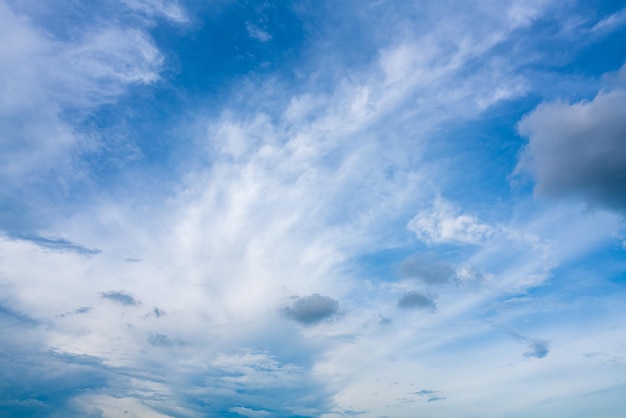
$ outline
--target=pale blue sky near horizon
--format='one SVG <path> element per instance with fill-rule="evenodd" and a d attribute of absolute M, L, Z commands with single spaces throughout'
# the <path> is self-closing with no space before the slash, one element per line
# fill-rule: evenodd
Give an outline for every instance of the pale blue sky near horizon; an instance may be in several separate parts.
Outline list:
<path fill-rule="evenodd" d="M 64 1 L 0 0 L 0 417 L 473 417 L 618 418 L 626 408 L 626 91 L 626 4 L 619 1 L 490 0 L 466 1 L 326 1 L 140 0 Z"/>

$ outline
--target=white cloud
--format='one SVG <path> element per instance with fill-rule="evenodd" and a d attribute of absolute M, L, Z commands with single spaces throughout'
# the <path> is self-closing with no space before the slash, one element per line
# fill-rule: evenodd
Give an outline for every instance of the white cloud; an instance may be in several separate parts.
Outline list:
<path fill-rule="evenodd" d="M 250 37 L 257 40 L 261 42 L 266 42 L 272 39 L 272 36 L 268 32 L 253 24 L 249 22 L 246 22 L 246 29 Z"/>
<path fill-rule="evenodd" d="M 408 228 L 415 233 L 418 239 L 430 244 L 450 243 L 471 244 L 480 244 L 493 237 L 498 230 L 494 227 L 488 225 L 481 222 L 476 218 L 470 215 L 461 213 L 453 205 L 437 196 L 431 209 L 419 212 L 408 224 Z"/>
<path fill-rule="evenodd" d="M 154 16 L 163 17 L 177 23 L 185 23 L 189 21 L 189 17 L 183 7 L 176 0 L 119 0 L 128 7 L 136 11 L 140 11 L 150 16 Z"/>
<path fill-rule="evenodd" d="M 544 359 L 550 372 L 526 368 L 519 348 L 505 338 L 500 340 L 482 319 L 500 298 L 544 283 L 556 263 L 574 259 L 601 244 L 618 223 L 613 217 L 591 220 L 577 208 L 534 215 L 523 221 L 493 225 L 440 198 L 431 201 L 432 165 L 425 164 L 426 145 L 441 140 L 436 129 L 443 122 L 472 118 L 501 101 L 524 94 L 527 82 L 511 69 L 488 67 L 485 73 L 471 69 L 477 62 L 490 61 L 493 49 L 517 27 L 528 25 L 540 11 L 517 10 L 503 23 L 482 20 L 483 14 L 474 11 L 467 19 L 481 23 L 452 28 L 444 22 L 430 35 L 408 36 L 383 45 L 374 62 L 360 73 L 344 75 L 325 93 L 318 93 L 314 80 L 298 94 L 283 90 L 284 97 L 265 105 L 268 84 L 240 90 L 241 96 L 260 107 L 253 111 L 235 106 L 205 120 L 202 152 L 209 153 L 210 164 L 198 170 L 196 161 L 185 161 L 187 175 L 167 201 L 142 195 L 85 203 L 82 210 L 46 227 L 48 234 L 103 250 L 92 258 L 75 253 L 47 252 L 32 242 L 2 237 L 1 284 L 11 291 L 12 308 L 47 324 L 41 332 L 47 346 L 62 352 L 99 356 L 107 366 L 120 367 L 121 377 L 133 372 L 128 394 L 165 394 L 162 403 L 144 404 L 122 396 L 85 397 L 86 404 L 111 412 L 127 406 L 137 415 L 152 413 L 150 406 L 171 406 L 192 397 L 215 400 L 221 409 L 247 416 L 264 416 L 281 402 L 274 394 L 298 389 L 290 412 L 318 416 L 332 398 L 339 414 L 359 408 L 371 415 L 415 416 L 415 401 L 433 415 L 450 416 L 467 406 L 472 413 L 484 414 L 485 394 L 504 396 L 504 388 L 515 388 L 526 395 L 513 407 L 529 400 L 537 404 L 556 396 L 551 383 L 564 383 L 559 375 L 579 363 L 572 355 L 561 362 L 559 336 L 549 336 L 552 352 Z M 66 98 L 45 86 L 33 90 L 47 99 L 53 116 L 57 106 L 94 106 L 112 100 L 132 83 L 156 82 L 163 58 L 145 31 L 110 27 L 87 34 L 77 43 L 57 45 L 62 59 L 75 59 L 77 81 Z M 427 244 L 461 244 L 455 260 L 445 264 L 418 258 L 406 273 L 432 278 L 384 283 L 350 269 L 349 262 L 365 253 L 406 245 L 406 222 L 411 231 Z M 280 308 L 289 305 L 291 295 L 314 295 L 314 314 L 333 315 L 339 303 L 346 315 L 315 327 L 301 327 L 281 317 Z M 414 394 L 425 388 L 445 392 L 446 401 L 429 403 Z M 264 405 L 253 392 L 267 388 L 276 405 Z M 578 396 L 594 386 L 580 381 L 569 386 Z M 545 385 L 529 385 L 534 372 L 550 378 Z M 166 3 L 128 2 L 148 11 Z M 618 352 L 624 337 L 615 336 L 610 352 Z M 151 378 L 168 375 L 168 382 L 157 385 Z M 595 383 L 602 380 L 600 373 L 590 368 Z M 149 315 L 157 307 L 168 315 Z M 575 242 L 575 236 L 584 234 L 589 240 Z M 37 57 L 40 38 L 34 34 Z M 434 289 L 434 281 L 448 284 Z M 462 281 L 449 280 L 455 273 Z M 415 207 L 427 207 L 415 215 Z"/>
<path fill-rule="evenodd" d="M 250 409 L 252 408 L 240 407 L 233 407 L 229 409 L 229 411 L 237 413 L 237 414 L 251 418 L 260 418 L 270 416 L 272 415 L 268 412 L 269 411 Z"/>
<path fill-rule="evenodd" d="M 87 151 L 93 151 L 99 147 L 92 134 L 76 128 L 61 115 L 65 112 L 89 110 L 95 106 L 114 101 L 132 84 L 149 84 L 158 80 L 163 58 L 146 33 L 138 29 L 127 29 L 113 24 L 103 27 L 96 25 L 79 34 L 76 40 L 58 40 L 42 31 L 26 18 L 15 13 L 3 0 L 0 4 L 0 18 L 3 24 L 0 30 L 0 87 L 4 92 L 0 101 L 0 120 L 3 126 L 3 140 L 0 146 L 2 166 L 0 173 L 6 182 L 22 179 L 26 176 L 40 176 L 54 169 L 63 180 L 71 182 L 82 175 L 76 157 Z"/>
<path fill-rule="evenodd" d="M 608 32 L 616 29 L 626 24 L 626 8 L 619 11 L 608 16 L 604 18 L 598 22 L 591 28 L 591 32 Z"/>

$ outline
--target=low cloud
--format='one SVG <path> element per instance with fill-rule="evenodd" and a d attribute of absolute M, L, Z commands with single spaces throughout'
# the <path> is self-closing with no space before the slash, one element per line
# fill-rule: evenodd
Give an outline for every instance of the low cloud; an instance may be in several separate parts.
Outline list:
<path fill-rule="evenodd" d="M 436 305 L 433 300 L 426 296 L 416 291 L 410 291 L 406 293 L 399 299 L 398 304 L 399 307 L 405 309 L 413 308 L 420 309 L 424 309 L 433 311 L 436 310 Z"/>
<path fill-rule="evenodd" d="M 542 340 L 536 340 L 528 343 L 528 351 L 524 352 L 524 357 L 529 358 L 543 358 L 547 356 L 549 352 L 549 342 Z"/>
<path fill-rule="evenodd" d="M 528 143 L 516 169 L 516 173 L 530 173 L 536 181 L 535 192 L 538 196 L 556 197 L 578 196 L 591 206 L 598 206 L 616 210 L 626 213 L 626 122 L 626 89 L 599 93 L 592 101 L 583 101 L 573 104 L 557 102 L 540 105 L 520 122 L 518 128 L 521 135 L 528 138 Z"/>
<path fill-rule="evenodd" d="M 408 278 L 420 280 L 424 283 L 436 285 L 450 282 L 455 276 L 455 270 L 447 264 L 441 261 L 432 253 L 425 253 L 411 256 L 404 260 L 400 267 L 400 272 L 403 278 Z"/>
<path fill-rule="evenodd" d="M 513 334 L 513 337 L 519 342 L 527 344 L 528 348 L 522 355 L 526 358 L 543 358 L 547 356 L 550 350 L 550 344 L 547 340 L 531 338 L 527 337 L 517 334 Z"/>
<path fill-rule="evenodd" d="M 101 293 L 101 297 L 105 298 L 120 304 L 127 306 L 132 306 L 140 304 L 134 297 L 128 294 L 121 292 L 113 291 Z"/>
<path fill-rule="evenodd" d="M 296 298 L 289 306 L 282 309 L 284 315 L 298 322 L 306 324 L 312 324 L 331 317 L 337 314 L 339 307 L 339 302 L 327 296 L 325 296 L 316 293 L 309 296 L 301 297 Z"/>

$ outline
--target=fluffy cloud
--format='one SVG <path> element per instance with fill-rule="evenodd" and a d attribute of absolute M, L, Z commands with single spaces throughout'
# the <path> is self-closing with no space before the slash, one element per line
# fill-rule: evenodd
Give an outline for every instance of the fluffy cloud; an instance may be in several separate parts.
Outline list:
<path fill-rule="evenodd" d="M 626 129 L 626 90 L 621 90 L 601 91 L 591 102 L 586 100 L 572 104 L 560 102 L 543 104 L 539 106 L 519 123 L 519 133 L 528 138 L 528 143 L 517 168 L 517 172 L 529 172 L 536 181 L 535 193 L 540 196 L 557 197 L 576 196 L 582 198 L 590 205 L 626 211 Z"/>
<path fill-rule="evenodd" d="M 415 233 L 417 237 L 427 243 L 433 244 L 450 243 L 473 244 L 479 244 L 493 236 L 496 232 L 495 228 L 481 222 L 473 216 L 461 212 L 450 203 L 438 197 L 431 208 L 419 212 L 408 224 L 408 228 Z"/>
<path fill-rule="evenodd" d="M 282 309 L 284 315 L 298 322 L 309 324 L 315 323 L 331 317 L 337 314 L 339 307 L 339 302 L 329 297 L 318 294 L 313 294 L 305 297 L 298 297 L 288 306 Z"/>
<path fill-rule="evenodd" d="M 409 291 L 404 294 L 398 301 L 398 306 L 401 308 L 411 308 L 424 309 L 433 311 L 436 310 L 436 305 L 434 301 L 428 297 L 417 291 Z"/>
<path fill-rule="evenodd" d="M 428 192 L 437 188 L 439 159 L 428 160 L 431 145 L 456 146 L 441 127 L 479 117 L 484 110 L 525 93 L 530 86 L 526 71 L 516 73 L 515 51 L 520 39 L 531 38 L 526 31 L 543 12 L 540 2 L 457 3 L 444 11 L 436 3 L 343 4 L 334 16 L 347 12 L 352 25 L 361 25 L 374 44 L 366 65 L 356 71 L 334 64 L 326 66 L 305 50 L 307 65 L 297 66 L 295 88 L 282 73 L 250 76 L 224 103 L 220 95 L 211 96 L 209 109 L 190 100 L 180 110 L 183 126 L 168 126 L 173 137 L 155 136 L 155 142 L 172 140 L 173 154 L 183 155 L 181 167 L 166 176 L 175 184 L 157 183 L 163 195 L 153 196 L 149 187 L 118 191 L 122 198 L 102 194 L 73 211 L 63 207 L 63 216 L 46 225 L 48 241 L 0 239 L 2 301 L 0 346 L 17 341 L 9 356 L 27 360 L 14 362 L 0 358 L 3 370 L 16 363 L 9 377 L 37 368 L 33 381 L 72 365 L 85 373 L 85 382 L 70 373 L 57 402 L 74 408 L 63 416 L 153 416 L 340 416 L 349 415 L 414 417 L 416 401 L 430 415 L 483 414 L 493 394 L 522 393 L 519 403 L 540 404 L 576 379 L 569 379 L 590 343 L 578 340 L 584 333 L 576 329 L 571 357 L 551 355 L 540 361 L 546 372 L 527 369 L 539 363 L 520 360 L 519 351 L 493 339 L 485 320 L 522 321 L 527 318 L 499 300 L 542 283 L 551 272 L 551 238 L 564 261 L 603 245 L 617 223 L 612 219 L 587 220 L 577 208 L 538 214 L 502 201 L 507 210 L 523 212 L 526 218 L 507 221 L 507 214 L 481 218 Z M 126 92 L 139 102 L 158 89 L 144 88 L 135 96 L 129 86 L 158 82 L 165 57 L 185 50 L 161 52 L 145 27 L 128 28 L 115 19 L 71 37 L 43 41 L 43 51 L 58 51 L 59 61 L 76 63 L 59 83 L 58 91 L 46 84 L 18 84 L 42 94 L 44 105 L 68 133 L 68 146 L 60 151 L 70 162 L 79 160 L 82 123 L 61 118 L 66 109 L 88 112 L 104 104 L 110 108 Z M 25 377 L 0 385 L 7 397 L 2 405 L 20 405 L 20 413 L 39 407 L 34 397 L 18 388 L 30 387 L 44 399 L 59 380 L 31 386 Z M 179 22 L 178 3 L 155 0 L 127 0 L 121 14 L 132 13 Z M 609 381 L 599 369 L 586 369 L 593 377 L 573 384 L 572 396 L 591 392 Z M 312 32 L 307 45 L 323 49 L 323 57 L 344 56 L 346 51 L 333 50 L 333 42 L 346 36 L 317 39 Z M 528 357 L 544 357 L 549 347 L 544 340 L 524 339 Z M 51 53 L 34 52 L 33 68 L 60 68 Z M 165 47 L 190 34 L 156 29 Z M 375 254 L 377 272 L 355 268 L 363 254 Z M 189 144 L 189 120 L 197 114 L 202 133 Z M 606 351 L 620 353 L 625 334 L 614 333 Z M 40 42 L 41 34 L 29 21 L 9 18 L 8 23 L 20 22 Z M 400 281 L 377 273 L 399 265 Z M 54 153 L 40 158 L 49 167 L 62 166 Z M 54 368 L 21 367 L 34 357 Z M 207 50 L 200 48 L 202 63 L 220 61 Z M 93 246 L 104 250 L 96 257 L 86 257 L 80 252 Z M 165 151 L 146 163 L 163 168 Z M 152 182 L 140 166 L 137 181 L 143 186 Z M 505 415 L 519 407 L 507 404 L 493 414 Z M 423 253 L 424 244 L 464 244 L 433 246 L 437 254 Z M 17 168 L 30 154 L 14 153 Z M 175 84 L 175 94 L 187 95 L 186 85 Z M 53 361 L 40 353 L 66 353 Z M 40 335 L 41 345 L 32 343 L 33 334 Z M 186 72 L 174 82 L 194 77 Z M 611 379 L 624 372 L 616 366 Z M 237 16 L 246 3 L 236 4 Z M 245 21 L 239 22 L 245 40 Z"/>

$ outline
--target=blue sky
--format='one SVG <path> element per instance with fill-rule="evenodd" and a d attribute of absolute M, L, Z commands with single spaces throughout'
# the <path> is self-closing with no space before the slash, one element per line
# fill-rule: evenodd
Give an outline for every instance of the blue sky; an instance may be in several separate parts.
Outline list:
<path fill-rule="evenodd" d="M 89 2 L 0 0 L 0 417 L 529 417 L 619 417 L 626 406 L 626 224 L 626 7 L 615 1 L 247 1 L 108 0 Z"/>

